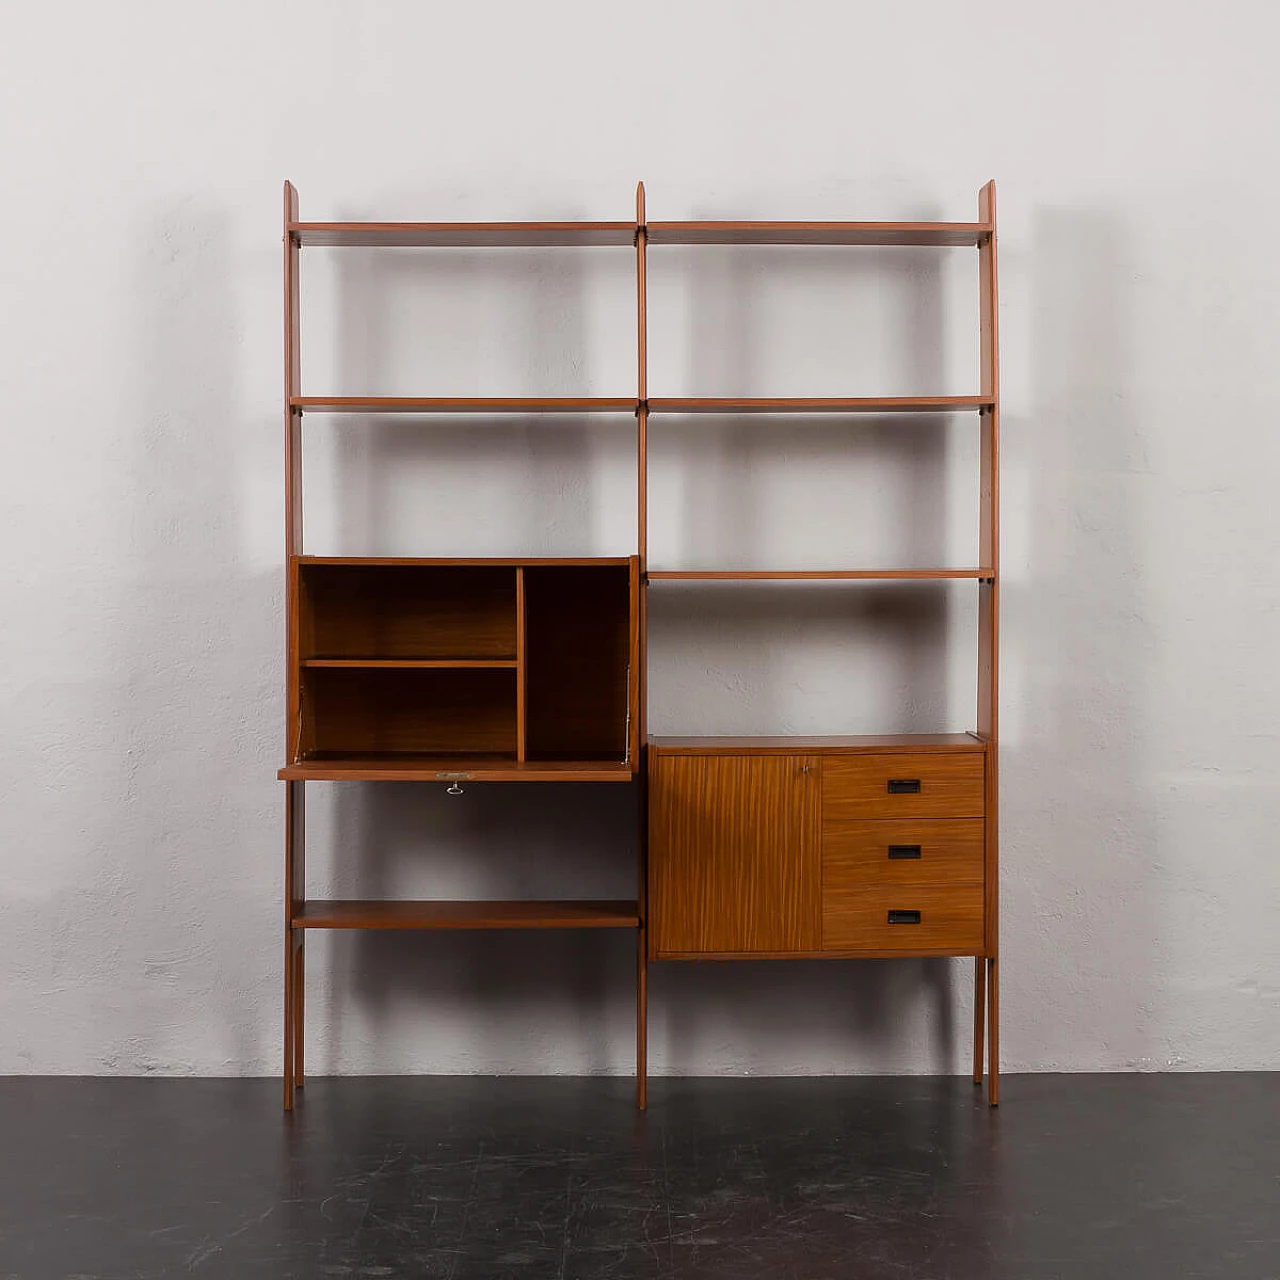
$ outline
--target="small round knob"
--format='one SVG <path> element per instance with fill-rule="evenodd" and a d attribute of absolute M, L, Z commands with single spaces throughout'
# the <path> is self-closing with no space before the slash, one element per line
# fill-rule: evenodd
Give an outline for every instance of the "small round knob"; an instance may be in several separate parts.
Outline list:
<path fill-rule="evenodd" d="M 463 795 L 463 788 L 455 780 L 446 790 L 446 794 L 453 796 Z"/>

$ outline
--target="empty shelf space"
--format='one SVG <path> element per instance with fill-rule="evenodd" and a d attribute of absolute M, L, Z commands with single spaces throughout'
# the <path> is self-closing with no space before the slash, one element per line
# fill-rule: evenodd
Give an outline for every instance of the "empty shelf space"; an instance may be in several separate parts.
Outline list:
<path fill-rule="evenodd" d="M 647 223 L 647 244 L 655 245 L 804 245 L 977 247 L 990 237 L 993 228 L 985 223 L 735 221 L 665 221 Z"/>
<path fill-rule="evenodd" d="M 638 226 L 632 222 L 293 222 L 287 227 L 294 242 L 303 247 L 524 247 L 633 246 Z"/>
<path fill-rule="evenodd" d="M 408 669 L 515 669 L 518 665 L 517 659 L 435 658 L 430 659 L 400 658 L 336 658 L 316 657 L 303 660 L 301 664 L 304 668 Z"/>
<path fill-rule="evenodd" d="M 979 568 L 921 568 L 917 569 L 818 570 L 705 570 L 649 571 L 646 576 L 649 581 L 837 581 L 843 580 L 864 581 L 894 581 L 976 579 L 993 577 L 991 570 Z"/>
<path fill-rule="evenodd" d="M 636 413 L 639 402 L 633 398 L 574 397 L 500 397 L 294 396 L 289 399 L 290 408 L 306 413 L 363 414 L 547 414 Z"/>
<path fill-rule="evenodd" d="M 630 782 L 634 776 L 634 766 L 623 760 L 560 760 L 518 761 L 512 756 L 431 756 L 418 754 L 372 753 L 315 753 L 279 770 L 278 778 L 291 781 L 345 781 L 484 782 Z"/>
<path fill-rule="evenodd" d="M 538 901 L 514 900 L 450 901 L 442 900 L 313 900 L 305 902 L 290 921 L 295 928 L 366 929 L 548 929 L 571 928 L 634 928 L 638 926 L 638 903 L 627 900 L 558 900 Z"/>
<path fill-rule="evenodd" d="M 324 668 L 338 665 L 402 667 L 514 666 L 517 655 L 517 571 L 513 564 L 440 565 L 427 563 L 299 560 L 298 564 L 299 648 L 303 666 Z"/>
<path fill-rule="evenodd" d="M 994 398 L 987 396 L 928 396 L 924 397 L 845 397 L 806 398 L 789 397 L 755 398 L 714 397 L 650 398 L 647 403 L 650 414 L 767 414 L 790 415 L 827 414 L 910 414 L 984 411 L 994 407 Z"/>

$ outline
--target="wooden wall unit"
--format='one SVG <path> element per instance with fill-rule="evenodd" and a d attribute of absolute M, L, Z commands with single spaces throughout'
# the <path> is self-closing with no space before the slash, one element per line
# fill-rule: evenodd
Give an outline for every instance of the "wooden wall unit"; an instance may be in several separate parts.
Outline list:
<path fill-rule="evenodd" d="M 641 184 L 633 222 L 303 223 L 293 186 L 284 184 L 286 614 L 285 915 L 284 1076 L 286 1110 L 303 1084 L 304 942 L 308 929 L 624 928 L 636 931 L 637 1101 L 646 1102 L 647 965 L 650 960 L 971 956 L 975 959 L 974 1079 L 998 1102 L 998 327 L 994 183 L 983 187 L 973 223 L 648 222 Z M 978 702 L 973 733 L 819 738 L 645 738 L 646 587 L 698 579 L 728 581 L 834 580 L 858 591 L 860 582 L 971 580 L 978 591 Z M 648 566 L 648 421 L 661 414 L 978 414 L 980 466 L 979 564 L 973 567 L 665 570 Z M 900 246 L 978 249 L 980 366 L 977 395 L 816 398 L 649 397 L 647 373 L 647 253 L 671 244 Z M 635 251 L 637 385 L 624 397 L 338 397 L 302 394 L 299 311 L 300 249 L 309 246 L 383 248 L 613 247 Z M 451 415 L 626 413 L 636 419 L 637 553 L 628 558 L 474 559 L 316 557 L 304 554 L 301 479 L 305 416 L 313 413 Z M 417 781 L 456 788 L 464 783 L 595 781 L 634 787 L 639 855 L 636 898 L 620 901 L 325 901 L 305 896 L 305 782 Z"/>

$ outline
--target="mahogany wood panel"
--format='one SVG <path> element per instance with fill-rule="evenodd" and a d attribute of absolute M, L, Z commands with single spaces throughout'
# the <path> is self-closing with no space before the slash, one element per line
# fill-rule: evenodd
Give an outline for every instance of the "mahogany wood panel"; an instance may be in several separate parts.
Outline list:
<path fill-rule="evenodd" d="M 515 759 L 517 742 L 516 671 L 512 670 L 306 669 L 303 686 L 303 758 L 318 752 L 345 755 L 364 752 L 392 755 L 499 754 Z"/>
<path fill-rule="evenodd" d="M 831 889 L 822 896 L 823 948 L 913 954 L 925 949 L 944 949 L 968 953 L 983 946 L 983 897 L 981 885 L 945 885 Z M 918 923 L 890 923 L 891 913 L 918 913 Z"/>
<path fill-rule="evenodd" d="M 365 396 L 345 397 L 294 395 L 289 403 L 296 411 L 308 413 L 379 414 L 503 414 L 512 413 L 535 414 L 636 413 L 639 403 L 633 398 L 499 397 L 376 397 Z"/>
<path fill-rule="evenodd" d="M 628 561 L 624 567 L 528 567 L 523 571 L 526 618 L 526 750 L 528 760 L 605 758 L 620 761 L 628 756 L 627 725 L 629 700 L 628 669 L 632 654 L 631 567 Z"/>
<path fill-rule="evenodd" d="M 787 580 L 805 581 L 828 580 L 915 580 L 980 579 L 989 575 L 989 570 L 981 568 L 964 568 L 948 569 L 927 568 L 921 569 L 829 570 L 711 570 L 649 571 L 646 576 L 649 581 L 674 580 L 768 581 Z"/>
<path fill-rule="evenodd" d="M 964 752 L 940 752 L 842 755 L 827 759 L 823 771 L 823 825 L 855 819 L 895 819 L 981 817 L 984 812 L 984 753 L 968 751 Z"/>
<path fill-rule="evenodd" d="M 480 929 L 635 928 L 639 920 L 635 901 L 546 900 L 542 901 L 514 900 L 447 901 L 443 900 L 310 900 L 296 913 L 292 924 L 298 928 L 411 929 Z"/>
<path fill-rule="evenodd" d="M 308 247 L 517 247 L 631 246 L 637 230 L 635 223 L 620 222 L 300 222 L 294 219 L 287 230 L 297 245 Z"/>
<path fill-rule="evenodd" d="M 303 628 L 313 648 L 300 656 L 305 659 L 323 658 L 502 659 L 514 665 L 517 657 L 517 570 L 506 566 L 451 566 L 331 564 L 306 563 L 300 567 L 307 621 Z"/>
<path fill-rule="evenodd" d="M 654 245 L 731 244 L 780 245 L 811 245 L 972 247 L 981 243 L 990 233 L 990 228 L 981 223 L 734 221 L 664 221 L 648 223 L 649 242 Z"/>
<path fill-rule="evenodd" d="M 774 756 L 653 756 L 650 760 L 649 927 L 652 952 L 727 952 L 815 950 L 819 945 L 820 890 L 818 849 L 819 765 L 818 757 Z"/>
<path fill-rule="evenodd" d="M 829 414 L 894 414 L 949 413 L 984 410 L 994 404 L 991 395 L 974 396 L 872 397 L 807 397 L 760 398 L 708 397 L 650 398 L 647 403 L 650 412 L 656 414 L 751 414 L 760 413 L 786 415 Z"/>
<path fill-rule="evenodd" d="M 953 884 L 982 885 L 984 872 L 984 823 L 981 818 L 860 820 L 825 817 L 822 830 L 823 894 L 861 887 Z"/>
<path fill-rule="evenodd" d="M 365 752 L 340 755 L 320 753 L 278 770 L 279 778 L 301 781 L 500 782 L 578 781 L 589 782 L 630 782 L 634 775 L 634 765 L 622 762 L 577 760 L 520 762 L 510 756 L 455 755 L 399 756 Z"/>
<path fill-rule="evenodd" d="M 857 752 L 938 751 L 964 750 L 981 753 L 984 747 L 971 733 L 827 736 L 656 736 L 649 740 L 654 749 L 659 753 L 734 754 L 796 752 L 800 753 L 825 752 L 839 753 Z"/>

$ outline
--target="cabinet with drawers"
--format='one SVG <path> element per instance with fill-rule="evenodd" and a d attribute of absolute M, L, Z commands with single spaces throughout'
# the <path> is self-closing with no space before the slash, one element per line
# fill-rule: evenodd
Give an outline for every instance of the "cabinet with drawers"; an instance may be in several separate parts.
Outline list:
<path fill-rule="evenodd" d="M 712 411 L 696 402 L 648 401 L 648 411 L 763 413 L 783 415 L 977 412 L 979 520 L 976 568 L 745 570 L 666 570 L 647 564 L 645 583 L 653 590 L 672 578 L 742 583 L 784 579 L 829 580 L 855 592 L 868 582 L 972 580 L 977 590 L 977 706 L 970 732 L 850 737 L 649 738 L 645 762 L 648 803 L 646 928 L 650 961 L 971 957 L 974 963 L 973 1080 L 986 1083 L 990 1104 L 998 1103 L 998 421 L 997 287 L 994 186 L 989 183 L 979 195 L 979 223 L 899 227 L 890 238 L 883 224 L 721 224 L 723 243 L 974 246 L 978 251 L 979 396 L 886 400 L 722 400 Z M 661 243 L 668 231 L 649 226 L 650 243 Z M 708 243 L 706 231 L 687 243 Z"/>

